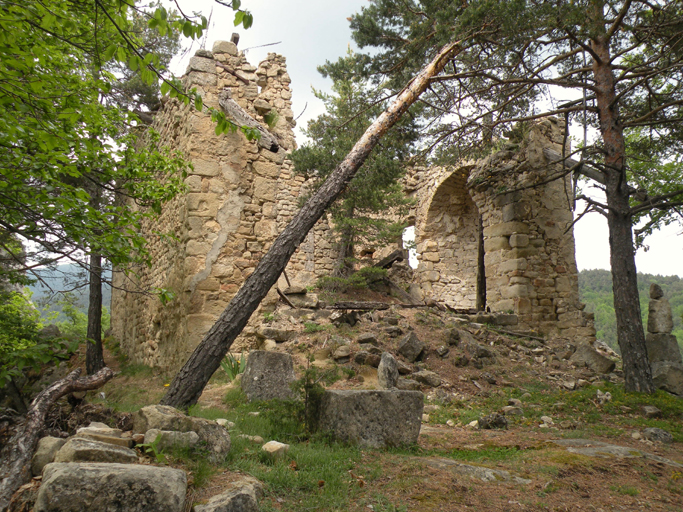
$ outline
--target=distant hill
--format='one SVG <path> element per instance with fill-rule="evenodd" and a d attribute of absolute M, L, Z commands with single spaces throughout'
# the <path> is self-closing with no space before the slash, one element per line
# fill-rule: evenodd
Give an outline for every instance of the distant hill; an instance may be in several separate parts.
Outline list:
<path fill-rule="evenodd" d="M 88 303 L 88 294 L 87 277 L 83 269 L 74 264 L 59 265 L 55 270 L 46 270 L 40 271 L 40 276 L 43 282 L 39 281 L 29 287 L 33 294 L 31 300 L 40 307 L 49 300 L 51 311 L 61 311 L 61 308 L 54 303 L 60 298 L 59 292 L 71 291 L 76 299 L 76 306 L 83 311 L 87 313 Z M 103 285 L 103 307 L 110 308 L 111 302 L 111 288 L 107 285 Z M 111 279 L 111 271 L 105 271 L 105 278 Z"/>
<path fill-rule="evenodd" d="M 595 324 L 598 339 L 604 341 L 611 347 L 618 351 L 615 313 L 613 303 L 611 271 L 603 270 L 584 270 L 579 273 L 579 291 L 581 299 L 586 305 L 586 311 L 595 313 Z M 649 295 L 649 288 L 651 283 L 656 283 L 661 286 L 672 307 L 674 324 L 674 333 L 678 337 L 679 345 L 683 346 L 683 279 L 677 276 L 663 276 L 637 273 L 639 296 L 644 325 L 646 329 Z"/>

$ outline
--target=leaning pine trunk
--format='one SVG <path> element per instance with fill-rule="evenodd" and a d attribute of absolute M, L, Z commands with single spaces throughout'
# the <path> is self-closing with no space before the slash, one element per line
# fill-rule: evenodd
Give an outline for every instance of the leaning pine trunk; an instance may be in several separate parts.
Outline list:
<path fill-rule="evenodd" d="M 246 325 L 250 317 L 284 270 L 291 256 L 332 202 L 341 194 L 380 139 L 400 118 L 427 88 L 430 79 L 442 70 L 459 48 L 459 41 L 444 46 L 436 56 L 411 82 L 399 95 L 389 108 L 373 122 L 343 161 L 336 168 L 326 181 L 306 203 L 279 236 L 198 346 L 175 377 L 167 393 L 161 400 L 162 404 L 185 408 L 197 402 L 206 384 L 217 368 L 233 342 Z"/>
<path fill-rule="evenodd" d="M 50 408 L 59 398 L 73 392 L 90 390 L 99 388 L 112 378 L 115 372 L 106 366 L 94 375 L 80 378 L 81 369 L 76 369 L 66 377 L 54 383 L 37 395 L 31 404 L 24 422 L 8 442 L 0 458 L 0 464 L 2 479 L 0 483 L 0 512 L 6 511 L 13 493 L 22 485 L 30 481 L 30 463 L 37 446 L 40 433 L 44 426 L 46 416 Z"/>

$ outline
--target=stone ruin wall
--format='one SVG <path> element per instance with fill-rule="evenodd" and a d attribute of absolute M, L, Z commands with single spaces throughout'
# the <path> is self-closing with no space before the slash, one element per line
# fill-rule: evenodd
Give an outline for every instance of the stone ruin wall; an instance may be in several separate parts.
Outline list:
<path fill-rule="evenodd" d="M 115 273 L 112 301 L 112 333 L 133 361 L 174 371 L 184 362 L 236 293 L 276 237 L 297 211 L 304 178 L 294 174 L 286 154 L 295 147 L 290 82 L 284 57 L 271 53 L 257 68 L 251 65 L 232 42 L 215 43 L 212 53 L 201 49 L 191 60 L 182 84 L 189 89 L 195 87 L 207 106 L 218 108 L 218 93 L 227 87 L 236 102 L 258 121 L 273 107 L 278 111 L 279 119 L 271 131 L 279 137 L 282 148 L 275 154 L 249 141 L 239 132 L 216 136 L 210 116 L 176 100 L 170 100 L 156 117 L 153 127 L 161 136 L 160 145 L 179 150 L 194 164 L 185 181 L 188 191 L 165 206 L 160 217 L 141 226 L 147 235 L 152 267 L 135 269 L 135 274 Z M 309 281 L 316 275 L 331 270 L 334 259 L 323 242 L 330 228 L 324 220 L 316 225 L 288 265 L 288 275 Z M 238 349 L 257 345 L 255 319 L 264 312 L 274 310 L 278 295 L 272 290 L 234 345 Z M 157 296 L 138 292 L 159 288 L 170 290 L 176 297 L 164 307 Z M 175 239 L 159 237 L 156 233 L 171 233 Z"/>
<path fill-rule="evenodd" d="M 545 147 L 562 153 L 564 131 L 555 118 L 533 124 L 521 146 L 514 144 L 481 160 L 456 167 L 416 170 L 410 182 L 413 195 L 416 199 L 415 220 L 418 261 L 415 280 L 425 296 L 462 308 L 475 307 L 477 287 L 477 267 L 480 221 L 483 235 L 487 306 L 494 312 L 513 312 L 520 319 L 516 329 L 592 342 L 596 339 L 592 316 L 583 312 L 578 293 L 578 275 L 572 226 L 571 177 L 549 180 L 562 175 L 563 171 L 559 165 L 549 165 L 542 152 Z"/>
<path fill-rule="evenodd" d="M 188 192 L 166 205 L 160 218 L 145 225 L 153 265 L 128 276 L 115 272 L 112 302 L 112 333 L 133 361 L 174 371 L 183 363 L 299 208 L 299 200 L 308 187 L 303 177 L 295 174 L 286 154 L 295 148 L 290 82 L 284 57 L 272 53 L 257 67 L 252 66 L 232 42 L 216 42 L 212 52 L 201 50 L 191 59 L 183 84 L 188 88 L 196 87 L 205 104 L 218 109 L 218 92 L 229 87 L 232 99 L 259 121 L 273 107 L 279 112 L 279 120 L 272 130 L 283 142 L 277 154 L 248 141 L 240 132 L 216 136 L 210 116 L 176 100 L 168 101 L 155 119 L 154 128 L 161 134 L 161 144 L 182 151 L 194 164 L 186 180 Z M 561 130 L 556 123 L 547 120 L 534 127 L 523 151 L 501 151 L 484 160 L 454 168 L 414 169 L 406 179 L 406 191 L 417 201 L 409 219 L 414 221 L 419 261 L 412 286 L 421 296 L 463 308 L 474 307 L 476 297 L 477 251 L 481 218 L 483 225 L 488 306 L 494 311 L 515 312 L 521 319 L 517 328 L 593 341 L 592 321 L 583 314 L 579 299 L 572 230 L 565 232 L 572 219 L 563 179 L 538 188 L 503 194 L 499 192 L 542 181 L 549 171 L 541 152 L 544 144 L 562 145 Z M 306 285 L 331 272 L 336 258 L 328 220 L 321 219 L 292 257 L 286 271 L 291 282 Z M 237 350 L 259 346 L 256 330 L 261 314 L 274 310 L 278 295 L 272 289 L 233 347 Z M 176 294 L 165 307 L 156 296 L 136 292 L 164 287 Z M 158 237 L 159 232 L 174 234 L 174 239 Z M 287 287 L 283 276 L 277 285 Z"/>

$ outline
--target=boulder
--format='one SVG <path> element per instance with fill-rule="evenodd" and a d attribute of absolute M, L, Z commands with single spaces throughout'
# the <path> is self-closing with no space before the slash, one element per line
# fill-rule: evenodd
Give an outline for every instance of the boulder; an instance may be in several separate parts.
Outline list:
<path fill-rule="evenodd" d="M 420 383 L 414 380 L 399 377 L 397 381 L 397 389 L 401 390 L 420 391 L 421 387 Z"/>
<path fill-rule="evenodd" d="M 665 362 L 672 363 L 683 363 L 679 346 L 675 335 L 666 333 L 648 333 L 646 336 L 646 343 L 648 358 L 651 365 L 657 363 Z"/>
<path fill-rule="evenodd" d="M 342 364 L 349 362 L 351 353 L 351 348 L 347 345 L 341 345 L 333 352 L 332 356 L 335 362 Z"/>
<path fill-rule="evenodd" d="M 399 375 L 398 365 L 396 359 L 389 352 L 384 352 L 381 357 L 381 360 L 378 367 L 378 382 L 380 389 L 393 389 L 397 387 Z"/>
<path fill-rule="evenodd" d="M 275 460 L 283 458 L 289 450 L 290 445 L 276 441 L 270 441 L 263 445 L 261 449 L 271 460 Z"/>
<path fill-rule="evenodd" d="M 679 363 L 659 362 L 651 364 L 653 381 L 654 384 L 657 389 L 662 389 L 678 396 L 683 397 L 683 364 Z"/>
<path fill-rule="evenodd" d="M 418 382 L 427 386 L 432 387 L 437 387 L 441 385 L 441 380 L 440 376 L 436 373 L 431 371 L 426 370 L 422 370 L 412 374 L 412 378 Z"/>
<path fill-rule="evenodd" d="M 187 478 L 184 471 L 165 467 L 142 465 L 95 463 L 51 463 L 44 468 L 42 482 L 33 512 L 148 512 L 183 512 L 185 508 L 185 499 L 187 488 Z"/>
<path fill-rule="evenodd" d="M 615 367 L 615 362 L 600 354 L 586 343 L 579 345 L 573 355 L 570 357 L 569 362 L 578 367 L 586 366 L 590 368 L 598 374 L 606 374 L 612 372 Z"/>
<path fill-rule="evenodd" d="M 150 429 L 145 433 L 144 442 L 146 444 L 151 444 L 156 442 L 156 447 L 158 451 L 165 450 L 171 450 L 175 448 L 184 449 L 194 448 L 199 441 L 199 437 L 197 433 L 192 431 L 188 432 L 168 431 L 156 429 Z"/>
<path fill-rule="evenodd" d="M 311 293 L 305 294 L 298 294 L 288 295 L 289 300 L 295 307 L 300 308 L 316 309 L 320 306 L 320 302 L 317 294 Z"/>
<path fill-rule="evenodd" d="M 36 451 L 33 456 L 31 464 L 31 471 L 33 476 L 40 476 L 46 464 L 53 462 L 56 454 L 63 446 L 66 442 L 66 439 L 57 438 L 50 436 L 39 439 Z"/>
<path fill-rule="evenodd" d="M 423 352 L 426 346 L 417 336 L 413 331 L 401 339 L 399 343 L 397 352 L 404 357 L 411 363 L 417 360 Z"/>
<path fill-rule="evenodd" d="M 648 333 L 671 333 L 673 329 L 672 311 L 669 301 L 665 298 L 656 299 L 650 301 L 648 309 L 648 316 L 647 329 Z"/>
<path fill-rule="evenodd" d="M 90 439 L 96 441 L 132 448 L 133 444 L 133 440 L 129 437 L 125 438 L 122 437 L 122 430 L 111 428 L 106 424 L 98 422 L 91 422 L 88 427 L 79 428 L 75 437 Z"/>
<path fill-rule="evenodd" d="M 662 429 L 658 428 L 647 428 L 643 430 L 643 437 L 651 441 L 655 441 L 665 443 L 673 443 L 673 437 L 671 433 Z"/>
<path fill-rule="evenodd" d="M 356 342 L 360 344 L 370 344 L 378 347 L 379 343 L 375 334 L 370 332 L 365 332 L 367 333 L 362 333 L 357 337 Z"/>
<path fill-rule="evenodd" d="M 259 512 L 258 499 L 263 496 L 263 485 L 257 480 L 247 476 L 245 479 L 228 484 L 227 489 L 220 494 L 213 497 L 204 505 L 198 505 L 194 507 L 194 512 Z"/>
<path fill-rule="evenodd" d="M 296 336 L 297 332 L 291 329 L 274 327 L 260 327 L 257 332 L 257 336 L 264 339 L 271 339 L 279 343 L 285 342 L 291 339 Z"/>
<path fill-rule="evenodd" d="M 453 346 L 457 346 L 460 342 L 460 330 L 456 328 L 451 328 L 447 330 L 446 335 L 446 340 L 447 344 Z"/>
<path fill-rule="evenodd" d="M 252 351 L 249 355 L 244 373 L 241 382 L 242 388 L 249 401 L 277 399 L 288 400 L 296 397 L 290 386 L 296 379 L 291 355 L 284 353 L 260 351 Z"/>
<path fill-rule="evenodd" d="M 361 350 L 355 354 L 354 359 L 355 362 L 360 365 L 367 365 L 376 368 L 378 367 L 381 361 L 380 356 L 376 354 L 372 354 L 366 351 Z"/>
<path fill-rule="evenodd" d="M 652 283 L 650 286 L 649 294 L 651 299 L 661 299 L 664 295 L 663 290 L 660 285 L 656 284 L 657 283 Z"/>
<path fill-rule="evenodd" d="M 134 432 L 143 434 L 151 429 L 186 432 L 192 430 L 192 419 L 173 407 L 160 405 L 151 405 L 142 408 L 133 414 Z"/>
<path fill-rule="evenodd" d="M 208 451 L 207 457 L 212 463 L 217 464 L 223 463 L 231 447 L 231 439 L 227 430 L 222 426 L 210 420 L 201 418 L 192 418 L 195 420 L 193 430 L 197 433 L 200 443 L 205 444 Z"/>
<path fill-rule="evenodd" d="M 376 448 L 413 444 L 417 442 L 420 430 L 423 407 L 423 394 L 417 391 L 385 390 L 326 390 L 320 405 L 319 430 L 328 431 L 341 441 Z"/>
<path fill-rule="evenodd" d="M 138 462 L 138 456 L 135 450 L 124 447 L 83 438 L 72 437 L 63 445 L 55 455 L 54 462 L 107 462 L 127 464 L 133 464 Z"/>

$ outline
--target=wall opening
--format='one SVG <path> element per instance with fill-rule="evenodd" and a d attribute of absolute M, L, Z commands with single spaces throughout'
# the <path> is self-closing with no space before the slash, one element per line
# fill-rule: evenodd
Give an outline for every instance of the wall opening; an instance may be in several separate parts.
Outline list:
<path fill-rule="evenodd" d="M 485 304 L 485 273 L 483 267 L 483 246 L 480 213 L 469 193 L 466 183 L 471 167 L 463 167 L 456 170 L 439 185 L 431 200 L 422 232 L 416 234 L 417 248 L 419 254 L 418 279 L 424 294 L 438 301 L 446 302 L 458 308 L 483 308 Z"/>

